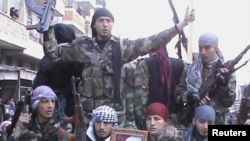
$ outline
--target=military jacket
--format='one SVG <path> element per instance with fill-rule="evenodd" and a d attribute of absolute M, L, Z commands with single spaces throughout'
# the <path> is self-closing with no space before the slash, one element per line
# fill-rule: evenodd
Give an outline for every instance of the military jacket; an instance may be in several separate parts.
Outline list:
<path fill-rule="evenodd" d="M 44 129 L 43 127 L 42 129 L 36 120 L 31 120 L 29 124 L 29 128 L 30 129 L 26 128 L 21 131 L 21 135 L 15 139 L 13 140 L 20 141 L 67 141 L 63 139 L 59 139 L 57 136 L 57 131 L 54 126 L 57 124 L 54 118 L 52 118 L 44 125 Z M 20 130 L 19 128 L 18 130 Z"/>
<path fill-rule="evenodd" d="M 136 102 L 139 102 L 134 99 L 135 91 L 135 83 L 134 85 L 135 79 L 134 73 L 136 66 L 136 62 L 132 61 L 134 62 L 130 62 L 123 65 L 125 71 L 124 86 L 125 101 L 126 105 L 126 121 L 124 127 L 127 128 L 137 128 L 135 124 L 135 107 L 134 107 Z"/>
<path fill-rule="evenodd" d="M 125 114 L 124 87 L 124 82 L 120 80 L 120 96 L 123 100 L 122 104 L 118 104 L 114 102 L 114 90 L 113 73 L 112 50 L 112 43 L 119 42 L 121 50 L 121 56 L 122 64 L 127 63 L 135 59 L 140 55 L 144 55 L 165 45 L 178 33 L 174 27 L 163 31 L 159 33 L 146 38 L 141 38 L 136 40 L 120 39 L 116 37 L 112 36 L 102 50 L 100 48 L 96 42 L 94 37 L 92 38 L 85 36 L 78 37 L 72 44 L 71 48 L 57 48 L 58 45 L 54 37 L 54 31 L 52 26 L 48 31 L 44 33 L 44 51 L 45 55 L 49 56 L 53 61 L 60 61 L 58 60 L 73 62 L 80 62 L 84 64 L 82 75 L 82 79 L 78 87 L 78 91 L 82 96 L 82 101 L 83 107 L 85 111 L 91 113 L 94 108 L 100 105 L 106 104 L 112 107 L 117 111 L 119 111 L 118 116 L 121 114 Z M 125 74 L 123 67 L 122 66 L 121 80 L 124 80 Z"/>

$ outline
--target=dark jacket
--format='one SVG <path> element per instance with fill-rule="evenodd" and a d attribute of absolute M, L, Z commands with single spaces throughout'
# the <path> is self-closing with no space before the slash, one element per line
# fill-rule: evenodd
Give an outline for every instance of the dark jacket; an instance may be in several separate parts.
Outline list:
<path fill-rule="evenodd" d="M 39 69 L 35 78 L 32 85 L 33 89 L 40 85 L 47 85 L 51 87 L 55 92 L 58 96 L 64 96 L 62 97 L 66 99 L 66 110 L 65 112 L 67 116 L 72 116 L 74 111 L 73 106 L 73 100 L 71 84 L 71 76 L 80 77 L 81 77 L 82 68 L 81 64 L 77 63 L 69 63 L 53 62 L 46 56 L 44 56 L 40 62 L 40 64 Z"/>

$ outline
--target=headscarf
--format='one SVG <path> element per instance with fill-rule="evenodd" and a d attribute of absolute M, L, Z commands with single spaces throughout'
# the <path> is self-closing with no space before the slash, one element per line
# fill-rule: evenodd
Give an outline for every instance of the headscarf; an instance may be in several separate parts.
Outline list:
<path fill-rule="evenodd" d="M 93 110 L 92 113 L 93 120 L 98 119 L 105 122 L 113 123 L 117 123 L 118 121 L 118 117 L 114 109 L 109 106 L 103 105 L 104 106 L 100 106 Z"/>
<path fill-rule="evenodd" d="M 201 60 L 200 55 L 194 60 L 194 61 L 192 65 L 190 67 L 187 72 L 187 77 L 186 81 L 187 85 L 187 91 L 191 92 L 198 93 L 199 90 L 202 83 L 202 79 L 201 72 L 203 69 L 203 64 Z M 224 63 L 224 58 L 221 51 L 219 50 L 218 45 L 218 37 L 212 33 L 205 33 L 201 35 L 199 39 L 198 44 L 204 46 L 212 46 L 217 48 L 218 49 L 217 53 L 218 59 L 212 62 L 209 62 L 210 66 L 211 67 L 213 63 L 217 62 L 218 60 Z"/>
<path fill-rule="evenodd" d="M 57 97 L 53 90 L 49 87 L 45 85 L 41 85 L 34 89 L 32 99 L 31 97 L 32 109 L 35 110 L 37 108 L 42 98 L 43 100 L 44 98 L 56 100 L 57 98 Z"/>
<path fill-rule="evenodd" d="M 96 37 L 97 35 L 97 33 L 94 27 L 95 23 L 97 18 L 103 16 L 110 17 L 113 21 L 114 23 L 114 19 L 113 15 L 108 9 L 104 8 L 100 8 L 96 10 L 92 18 L 91 27 L 92 33 L 92 37 Z"/>
<path fill-rule="evenodd" d="M 86 133 L 88 137 L 92 140 L 97 140 L 94 131 L 95 133 L 94 125 L 94 121 L 97 119 L 105 122 L 114 123 L 114 127 L 117 127 L 118 117 L 115 111 L 112 107 L 104 105 L 102 106 L 100 106 L 96 108 L 92 111 L 92 119 L 89 124 L 89 126 Z M 109 138 L 104 141 L 109 140 L 110 136 Z"/>
<path fill-rule="evenodd" d="M 146 113 L 146 117 L 150 116 L 151 115 L 157 115 L 163 118 L 166 123 L 167 121 L 169 116 L 169 112 L 167 107 L 163 104 L 158 102 L 157 102 L 150 104 L 147 109 Z"/>
<path fill-rule="evenodd" d="M 214 121 L 215 119 L 215 111 L 211 106 L 207 105 L 201 105 L 203 106 L 199 106 L 195 109 L 194 116 L 196 119 L 200 119 L 210 121 Z"/>
<path fill-rule="evenodd" d="M 162 84 L 162 92 L 163 90 L 163 89 L 167 89 L 168 95 L 168 104 L 170 99 L 171 85 L 171 78 L 172 80 L 171 73 L 172 75 L 171 69 L 172 71 L 171 66 L 171 61 L 170 61 L 166 47 L 163 47 L 161 48 L 156 51 L 156 55 L 157 61 L 159 65 L 160 76 L 160 80 Z"/>

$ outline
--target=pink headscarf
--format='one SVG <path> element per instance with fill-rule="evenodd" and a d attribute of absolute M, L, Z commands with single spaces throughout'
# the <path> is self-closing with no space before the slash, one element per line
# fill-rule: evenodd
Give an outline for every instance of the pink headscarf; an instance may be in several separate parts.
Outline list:
<path fill-rule="evenodd" d="M 31 97 L 32 106 L 33 110 L 37 108 L 39 103 L 40 103 L 40 100 L 44 98 L 47 98 L 55 100 L 57 99 L 57 97 L 53 90 L 49 87 L 45 85 L 41 85 L 34 89 L 32 99 Z"/>

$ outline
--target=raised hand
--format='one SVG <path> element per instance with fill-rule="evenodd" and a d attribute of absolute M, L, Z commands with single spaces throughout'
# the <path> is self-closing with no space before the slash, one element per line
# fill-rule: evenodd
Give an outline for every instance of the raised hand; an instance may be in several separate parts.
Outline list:
<path fill-rule="evenodd" d="M 30 122 L 31 118 L 31 113 L 29 114 L 30 113 L 25 113 L 21 112 L 20 117 L 19 115 L 18 124 L 17 122 L 18 127 L 22 129 L 25 128 L 25 124 L 26 125 Z"/>
<path fill-rule="evenodd" d="M 190 12 L 188 8 L 187 8 L 185 15 L 184 20 L 176 25 L 177 27 L 180 31 L 183 30 L 184 27 L 187 26 L 187 25 L 195 20 L 195 16 L 194 12 L 195 12 L 193 8 Z"/>

